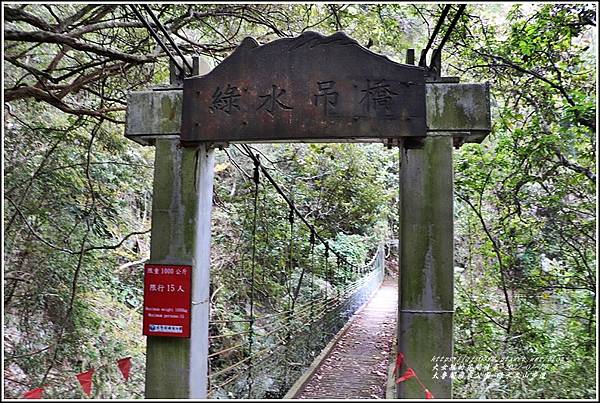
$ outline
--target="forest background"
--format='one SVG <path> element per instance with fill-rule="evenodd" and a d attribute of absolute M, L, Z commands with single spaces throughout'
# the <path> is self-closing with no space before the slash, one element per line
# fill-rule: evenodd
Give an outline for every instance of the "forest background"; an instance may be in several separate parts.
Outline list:
<path fill-rule="evenodd" d="M 13 398 L 44 383 L 47 398 L 81 398 L 73 375 L 92 367 L 107 366 L 95 375 L 94 398 L 142 398 L 145 338 L 141 336 L 142 268 L 149 255 L 154 150 L 123 138 L 127 92 L 169 83 L 168 59 L 127 6 L 114 4 L 12 4 L 3 4 L 4 135 L 3 140 L 3 310 L 4 396 Z M 468 144 L 455 151 L 455 355 L 468 357 L 523 358 L 544 376 L 507 376 L 501 381 L 456 380 L 453 387 L 456 398 L 592 398 L 596 396 L 596 106 L 597 58 L 596 5 L 589 3 L 469 4 L 443 50 L 444 75 L 459 76 L 462 82 L 491 82 L 493 131 L 482 144 Z M 311 30 L 326 34 L 343 31 L 371 50 L 402 63 L 407 48 L 423 49 L 444 6 L 433 4 L 157 4 L 151 6 L 184 53 L 207 56 L 214 67 L 248 35 L 263 43 Z M 314 222 L 322 235 L 357 265 L 367 260 L 380 240 L 394 237 L 398 227 L 398 151 L 378 144 L 257 145 L 274 176 L 294 198 L 295 205 Z M 245 310 L 244 272 L 251 240 L 248 234 L 252 198 L 251 161 L 238 149 L 233 147 L 217 152 L 213 219 L 212 290 L 218 293 L 211 306 L 213 318 Z M 268 227 L 273 253 L 264 259 L 272 266 L 279 264 L 287 235 L 286 212 L 271 190 L 261 222 Z M 127 355 L 133 357 L 132 379 L 123 384 L 112 362 Z M 275 303 L 285 295 L 274 283 L 266 282 L 260 292 Z"/>

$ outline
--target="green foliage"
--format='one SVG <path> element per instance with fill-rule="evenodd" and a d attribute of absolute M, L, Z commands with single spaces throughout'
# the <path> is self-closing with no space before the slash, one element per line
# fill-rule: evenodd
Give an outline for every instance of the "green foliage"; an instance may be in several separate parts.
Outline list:
<path fill-rule="evenodd" d="M 4 43 L 4 217 L 5 397 L 12 397 L 47 382 L 46 398 L 81 398 L 72 375 L 88 368 L 106 365 L 96 376 L 94 398 L 141 397 L 143 393 L 144 340 L 140 335 L 143 262 L 149 257 L 153 148 L 143 148 L 123 138 L 127 92 L 168 83 L 167 59 L 126 6 L 85 4 L 11 5 L 5 7 L 4 36 L 21 33 Z M 546 377 L 509 377 L 499 381 L 455 380 L 455 398 L 592 398 L 595 392 L 596 331 L 596 66 L 595 4 L 470 4 L 444 48 L 443 65 L 449 75 L 461 76 L 461 82 L 490 81 L 492 90 L 494 131 L 482 145 L 467 144 L 455 153 L 455 250 L 456 278 L 455 355 L 486 358 L 497 361 L 524 358 Z M 297 218 L 291 230 L 287 206 L 263 177 L 259 191 L 256 237 L 252 237 L 254 188 L 251 162 L 233 145 L 217 155 L 213 224 L 211 319 L 242 320 L 248 317 L 253 239 L 256 244 L 255 268 L 256 314 L 280 312 L 309 298 L 309 273 L 315 273 L 314 292 L 326 294 L 357 274 L 339 269 L 333 253 L 325 263 L 323 246 L 319 242 L 312 251 L 309 231 Z M 331 247 L 355 265 L 369 260 L 378 241 L 397 234 L 398 150 L 386 151 L 381 144 L 257 145 L 263 163 Z M 203 54 L 216 66 L 248 35 L 262 43 L 312 30 L 327 34 L 342 30 L 373 51 L 403 62 L 405 48 L 423 48 L 443 5 L 407 4 L 158 4 L 151 6 L 187 54 Z M 133 378 L 124 385 L 113 361 L 129 354 L 134 358 Z M 246 322 L 211 327 L 212 334 L 247 332 Z M 243 336 L 215 340 L 211 348 L 227 347 L 244 340 Z M 31 41 L 31 31 L 44 36 L 40 42 Z M 234 353 L 215 366 L 236 361 Z M 293 291 L 302 278 L 299 295 Z M 67 36 L 77 44 L 62 42 Z"/>
<path fill-rule="evenodd" d="M 148 252 L 147 237 L 130 237 L 113 251 L 113 246 L 120 243 L 132 231 L 143 231 L 149 227 L 149 192 L 151 176 L 147 152 L 133 153 L 116 126 L 105 124 L 101 126 L 89 119 L 54 114 L 38 104 L 35 109 L 21 105 L 8 119 L 5 141 L 5 147 L 11 157 L 6 165 L 5 180 L 8 185 L 5 194 L 5 249 L 10 252 L 5 257 L 5 290 L 4 299 L 7 315 L 26 320 L 28 325 L 14 323 L 15 340 L 10 355 L 25 356 L 17 361 L 23 370 L 37 376 L 33 382 L 40 382 L 54 357 L 71 357 L 71 362 L 60 370 L 72 375 L 88 368 L 113 363 L 115 359 L 130 355 L 139 361 L 143 354 L 143 343 L 135 335 L 138 331 L 140 316 L 134 309 L 140 307 L 140 257 Z M 47 390 L 45 397 L 80 397 L 78 389 L 69 386 L 71 380 L 62 381 L 56 363 L 48 378 L 52 387 Z M 97 397 L 128 396 L 126 389 L 110 387 L 97 393 Z M 140 385 L 141 377 L 135 377 L 131 385 Z M 124 329 L 105 329 L 116 323 Z M 38 354 L 28 355 L 33 351 L 42 350 Z"/>
<path fill-rule="evenodd" d="M 518 375 L 493 385 L 467 381 L 457 382 L 457 394 L 466 397 L 509 398 L 581 398 L 593 396 L 595 383 L 593 360 L 595 355 L 595 233 L 595 124 L 596 94 L 594 72 L 589 63 L 589 28 L 592 8 L 588 5 L 546 5 L 525 8 L 516 4 L 509 10 L 506 26 L 490 26 L 482 22 L 464 29 L 457 41 L 462 52 L 454 57 L 463 61 L 460 71 L 477 80 L 489 80 L 497 104 L 494 132 L 484 145 L 464 146 L 456 156 L 456 177 L 459 265 L 464 267 L 457 302 L 457 353 L 471 356 L 478 355 L 482 344 L 495 353 L 495 361 L 523 357 L 537 365 L 521 379 Z M 483 7 L 473 11 L 485 18 L 490 18 Z M 587 375 L 569 377 L 575 367 Z M 490 286 L 499 289 L 493 297 L 486 295 Z M 531 375 L 537 371 L 546 376 L 542 379 Z"/>

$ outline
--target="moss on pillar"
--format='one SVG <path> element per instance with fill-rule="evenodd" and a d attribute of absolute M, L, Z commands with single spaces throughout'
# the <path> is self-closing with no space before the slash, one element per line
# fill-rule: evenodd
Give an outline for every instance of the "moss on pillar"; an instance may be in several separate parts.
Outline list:
<path fill-rule="evenodd" d="M 195 149 L 180 148 L 176 139 L 156 140 L 155 168 L 152 213 L 151 249 L 151 263 L 161 263 L 191 265 L 193 256 L 196 195 L 194 183 L 195 167 Z M 146 358 L 146 382 L 145 397 L 158 399 L 171 398 L 189 398 L 189 339 L 148 336 Z"/>
<path fill-rule="evenodd" d="M 428 389 L 438 398 L 451 398 L 451 383 L 449 379 L 432 379 L 433 356 L 452 356 L 452 339 L 453 279 L 453 188 L 452 161 L 452 139 L 448 137 L 427 137 L 422 149 L 404 149 L 401 164 L 401 204 L 400 263 L 398 348 L 405 356 L 407 364 L 412 367 Z M 399 385 L 397 396 L 403 398 L 424 398 L 423 392 L 418 382 L 410 380 Z"/>

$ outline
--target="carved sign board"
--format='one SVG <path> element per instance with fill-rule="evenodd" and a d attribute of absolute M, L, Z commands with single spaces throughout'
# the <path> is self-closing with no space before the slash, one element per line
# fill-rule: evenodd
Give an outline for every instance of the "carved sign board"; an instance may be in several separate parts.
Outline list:
<path fill-rule="evenodd" d="M 181 143 L 185 145 L 207 142 L 341 141 L 393 138 L 408 136 L 426 136 L 425 95 L 425 69 L 416 66 L 399 64 L 366 49 L 341 32 L 327 37 L 308 31 L 299 37 L 280 39 L 261 46 L 252 38 L 246 38 L 233 53 L 211 72 L 203 76 L 189 78 L 184 81 Z"/>

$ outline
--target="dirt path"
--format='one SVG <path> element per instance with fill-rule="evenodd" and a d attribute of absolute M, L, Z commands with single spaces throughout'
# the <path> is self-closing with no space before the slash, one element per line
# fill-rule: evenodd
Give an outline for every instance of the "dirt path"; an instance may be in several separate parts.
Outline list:
<path fill-rule="evenodd" d="M 392 341 L 396 326 L 397 292 L 396 278 L 386 278 L 380 288 L 360 313 L 352 318 L 352 322 L 343 335 L 325 358 L 313 375 L 296 394 L 295 399 L 334 399 L 365 398 L 372 399 L 385 397 L 385 389 L 387 377 L 387 368 L 392 347 Z"/>

